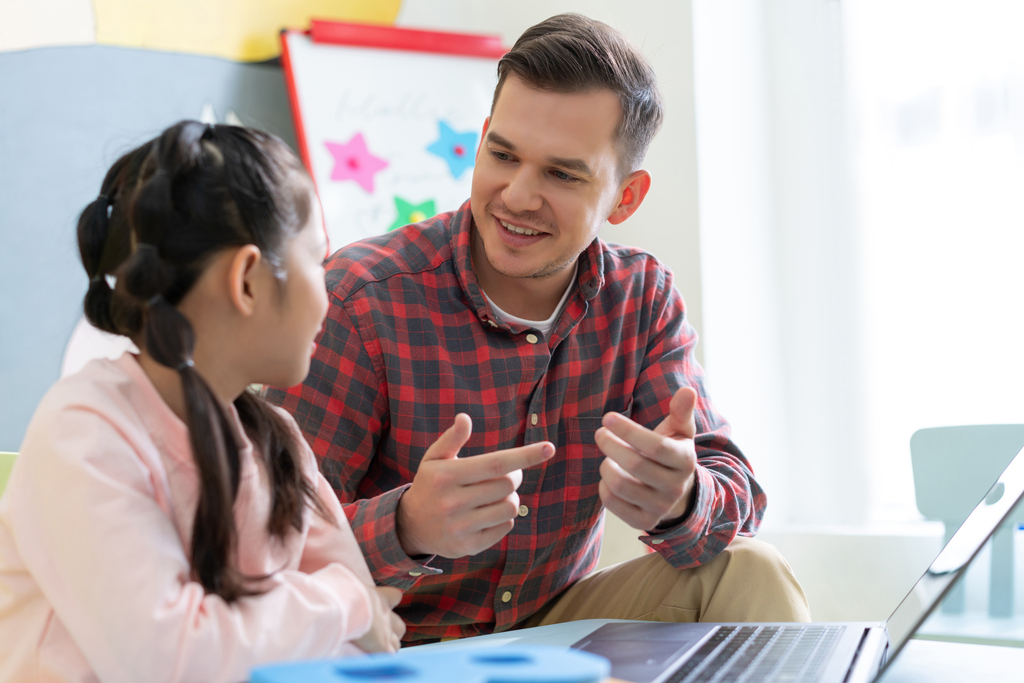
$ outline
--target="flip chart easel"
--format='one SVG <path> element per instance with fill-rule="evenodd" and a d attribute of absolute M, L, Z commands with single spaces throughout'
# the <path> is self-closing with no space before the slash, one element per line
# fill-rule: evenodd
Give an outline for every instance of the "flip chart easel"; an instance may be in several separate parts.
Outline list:
<path fill-rule="evenodd" d="M 325 222 L 332 249 L 460 206 L 469 197 L 474 159 L 484 121 L 489 112 L 498 59 L 505 51 L 498 36 L 448 33 L 315 20 L 308 31 L 287 30 L 282 32 L 282 60 L 301 156 L 316 184 L 325 213 Z"/>

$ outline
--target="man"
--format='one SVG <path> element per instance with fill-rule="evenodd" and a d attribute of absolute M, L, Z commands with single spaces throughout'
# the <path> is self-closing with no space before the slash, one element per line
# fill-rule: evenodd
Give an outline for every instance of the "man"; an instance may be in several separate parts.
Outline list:
<path fill-rule="evenodd" d="M 597 236 L 605 221 L 618 225 L 637 211 L 652 183 L 640 164 L 663 116 L 653 73 L 642 55 L 611 27 L 578 15 L 559 15 L 528 30 L 499 64 L 499 81 L 477 155 L 470 200 L 455 212 L 342 248 L 327 264 L 331 306 L 308 379 L 302 386 L 269 395 L 294 414 L 344 505 L 376 580 L 407 591 L 398 611 L 408 623 L 406 641 L 414 643 L 582 618 L 634 618 L 678 621 L 807 620 L 806 601 L 787 564 L 771 547 L 750 539 L 764 514 L 765 498 L 745 458 L 729 439 L 729 426 L 712 410 L 693 351 L 696 339 L 668 270 L 645 251 L 603 243 Z M 656 553 L 590 576 L 598 557 L 605 507 L 628 523 Z"/>

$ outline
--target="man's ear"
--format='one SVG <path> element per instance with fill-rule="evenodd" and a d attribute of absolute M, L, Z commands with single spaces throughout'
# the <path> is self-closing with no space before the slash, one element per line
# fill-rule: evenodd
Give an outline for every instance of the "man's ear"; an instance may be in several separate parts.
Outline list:
<path fill-rule="evenodd" d="M 630 174 L 623 182 L 620 189 L 619 200 L 606 221 L 614 225 L 621 223 L 634 214 L 643 201 L 651 186 L 651 177 L 649 172 L 641 169 Z"/>
<path fill-rule="evenodd" d="M 480 150 L 481 148 L 488 129 L 489 128 L 490 116 L 488 116 L 484 121 L 481 134 L 480 139 L 476 153 L 476 157 L 479 157 Z"/>
<path fill-rule="evenodd" d="M 262 260 L 261 250 L 254 245 L 250 244 L 241 247 L 236 250 L 229 263 L 228 272 L 228 293 L 231 304 L 236 310 L 244 316 L 252 315 L 256 307 L 256 299 L 260 293 L 259 271 L 258 267 Z"/>

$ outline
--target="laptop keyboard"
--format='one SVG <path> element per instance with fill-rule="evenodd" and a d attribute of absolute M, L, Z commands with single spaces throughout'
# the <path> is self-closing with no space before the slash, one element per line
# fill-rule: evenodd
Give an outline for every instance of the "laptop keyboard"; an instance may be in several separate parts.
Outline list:
<path fill-rule="evenodd" d="M 664 683 L 775 683 L 800 683 L 816 681 L 822 672 L 829 656 L 843 630 L 844 626 L 732 626 L 719 628 L 706 643 Z"/>

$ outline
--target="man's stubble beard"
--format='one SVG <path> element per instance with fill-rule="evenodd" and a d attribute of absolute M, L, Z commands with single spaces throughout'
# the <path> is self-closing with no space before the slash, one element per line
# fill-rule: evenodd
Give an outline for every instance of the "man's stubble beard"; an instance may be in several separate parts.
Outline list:
<path fill-rule="evenodd" d="M 532 273 L 518 273 L 508 272 L 500 269 L 490 257 L 485 242 L 479 235 L 479 227 L 475 226 L 477 233 L 474 240 L 479 241 L 479 246 L 491 269 L 502 276 L 512 279 L 541 279 L 552 276 L 574 265 L 579 257 L 593 241 L 588 242 L 582 250 L 563 259 L 561 256 L 545 264 L 539 271 Z M 554 234 L 558 232 L 557 226 L 552 225 L 545 221 L 534 216 L 530 213 L 520 213 L 509 211 L 507 207 L 501 206 L 502 212 L 516 219 L 535 225 L 539 225 L 553 230 Z M 485 207 L 485 215 L 489 217 L 493 216 L 493 209 L 498 206 L 492 202 Z M 503 244 L 500 248 L 504 248 Z"/>
<path fill-rule="evenodd" d="M 491 269 L 503 276 L 512 279 L 541 279 L 549 277 L 561 272 L 574 265 L 576 261 L 586 248 L 571 256 L 566 261 L 559 258 L 549 262 L 542 267 L 539 271 L 532 273 L 519 273 L 506 271 L 498 267 L 491 258 L 484 241 L 480 239 L 480 246 L 484 256 L 486 258 Z"/>

